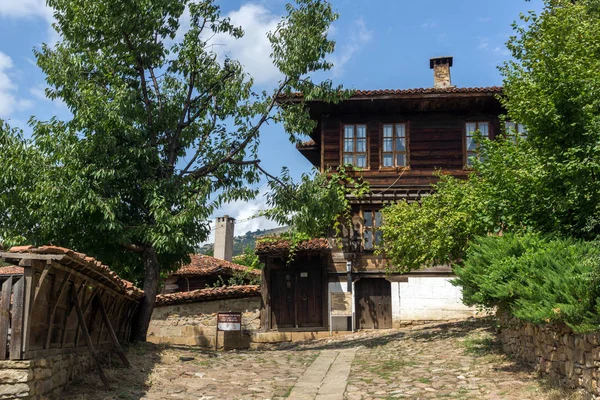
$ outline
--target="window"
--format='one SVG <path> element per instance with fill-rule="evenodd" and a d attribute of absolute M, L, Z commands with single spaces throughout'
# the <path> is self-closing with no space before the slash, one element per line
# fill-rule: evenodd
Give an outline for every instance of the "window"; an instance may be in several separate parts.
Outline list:
<path fill-rule="evenodd" d="M 382 231 L 379 230 L 383 222 L 382 218 L 382 214 L 380 210 L 364 209 L 363 212 L 363 217 L 364 221 L 363 228 L 363 245 L 365 250 L 373 250 L 374 244 L 377 245 L 381 244 L 383 235 Z"/>
<path fill-rule="evenodd" d="M 515 142 L 518 140 L 522 140 L 527 138 L 527 130 L 523 124 L 521 124 L 509 121 L 505 121 L 505 130 L 508 137 L 512 137 Z"/>
<path fill-rule="evenodd" d="M 478 157 L 478 146 L 475 140 L 475 132 L 478 131 L 480 132 L 482 137 L 489 138 L 489 122 L 467 122 L 466 125 L 465 145 L 466 153 L 466 165 L 468 166 L 472 165 L 472 157 Z"/>
<path fill-rule="evenodd" d="M 350 164 L 359 168 L 367 168 L 367 153 L 366 130 L 366 125 L 344 125 L 343 152 L 343 165 Z"/>
<path fill-rule="evenodd" d="M 382 167 L 403 167 L 407 166 L 406 126 L 403 122 L 402 124 L 387 124 L 383 125 L 383 139 L 382 162 Z"/>

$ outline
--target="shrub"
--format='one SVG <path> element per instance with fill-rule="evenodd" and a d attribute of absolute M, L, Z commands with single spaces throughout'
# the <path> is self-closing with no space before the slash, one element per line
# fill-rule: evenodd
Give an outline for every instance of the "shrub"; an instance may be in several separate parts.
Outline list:
<path fill-rule="evenodd" d="M 463 265 L 455 268 L 458 278 L 453 283 L 463 287 L 463 301 L 468 305 L 478 305 L 484 307 L 500 307 L 518 318 L 538 324 L 549 323 L 565 323 L 576 332 L 596 331 L 600 326 L 600 249 L 597 242 L 588 242 L 571 239 L 555 239 L 533 234 L 508 234 L 500 237 L 490 236 L 477 238 L 468 250 L 466 260 Z"/>

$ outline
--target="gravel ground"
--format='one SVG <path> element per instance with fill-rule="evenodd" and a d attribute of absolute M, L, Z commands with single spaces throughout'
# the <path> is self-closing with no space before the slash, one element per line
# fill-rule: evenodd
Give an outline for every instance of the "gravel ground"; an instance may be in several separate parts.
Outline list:
<path fill-rule="evenodd" d="M 459 322 L 415 327 L 399 330 L 365 331 L 346 336 L 295 344 L 286 344 L 275 350 L 215 352 L 187 347 L 168 347 L 145 344 L 128 347 L 128 355 L 134 367 L 130 370 L 120 367 L 118 358 L 113 357 L 106 371 L 112 386 L 110 392 L 103 389 L 96 374 L 92 372 L 72 383 L 61 398 L 69 400 L 132 399 L 193 399 L 197 400 L 246 399 L 284 399 L 289 395 L 298 379 L 323 350 L 355 350 L 344 398 L 349 400 L 394 399 L 400 398 L 419 399 L 449 398 L 454 399 L 540 399 L 544 400 L 583 399 L 579 394 L 565 391 L 537 378 L 530 368 L 515 362 L 500 352 L 493 331 L 493 319 L 478 319 Z"/>

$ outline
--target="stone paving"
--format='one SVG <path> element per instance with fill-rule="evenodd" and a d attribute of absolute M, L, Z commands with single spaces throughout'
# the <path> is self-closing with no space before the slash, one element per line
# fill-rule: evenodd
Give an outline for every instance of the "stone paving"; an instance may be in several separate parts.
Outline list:
<path fill-rule="evenodd" d="M 355 350 L 324 350 L 312 364 L 297 381 L 288 398 L 290 400 L 343 400 L 348 377 L 351 369 L 352 362 L 355 356 Z"/>
<path fill-rule="evenodd" d="M 330 338 L 298 344 L 285 344 L 276 350 L 247 351 L 218 353 L 191 348 L 160 347 L 148 344 L 129 348 L 129 357 L 135 367 L 131 371 L 116 365 L 118 360 L 113 360 L 113 368 L 106 370 L 113 387 L 109 392 L 102 389 L 97 375 L 91 373 L 71 385 L 61 399 L 185 399 L 218 400 L 222 399 L 323 400 L 424 399 L 446 398 L 457 399 L 547 399 L 579 399 L 578 394 L 563 391 L 537 379 L 536 375 L 527 367 L 514 362 L 499 352 L 493 331 L 493 323 L 489 318 L 452 323 L 423 326 L 398 330 L 360 332 L 347 336 Z"/>

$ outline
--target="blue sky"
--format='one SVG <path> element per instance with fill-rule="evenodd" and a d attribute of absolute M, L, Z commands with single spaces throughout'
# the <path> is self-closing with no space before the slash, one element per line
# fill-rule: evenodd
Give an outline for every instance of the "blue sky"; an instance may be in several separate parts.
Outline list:
<path fill-rule="evenodd" d="M 330 0 L 340 17 L 330 33 L 337 42 L 336 51 L 332 57 L 336 67 L 325 76 L 350 88 L 366 89 L 430 87 L 434 81 L 428 62 L 431 57 L 451 55 L 455 58 L 452 73 L 453 84 L 460 87 L 501 85 L 502 80 L 496 67 L 509 57 L 505 44 L 512 31 L 511 24 L 523 12 L 542 9 L 542 0 L 506 0 Z M 0 0 L 0 108 L 0 119 L 8 119 L 14 125 L 28 130 L 27 122 L 32 115 L 40 119 L 47 119 L 53 116 L 68 118 L 69 113 L 61 103 L 48 101 L 44 96 L 45 78 L 34 62 L 33 49 L 58 40 L 51 28 L 52 12 L 45 5 L 45 0 Z M 270 88 L 276 84 L 278 76 L 268 57 L 270 49 L 264 33 L 273 28 L 283 13 L 286 0 L 247 1 L 243 0 L 215 0 L 234 23 L 244 27 L 247 36 L 240 41 L 223 39 L 223 51 L 229 56 L 240 60 L 254 77 L 259 88 Z M 265 168 L 273 173 L 277 173 L 286 165 L 296 177 L 312 167 L 295 149 L 280 126 L 268 126 L 261 134 L 261 144 L 259 155 Z M 224 206 L 218 214 L 228 214 L 239 219 L 246 219 L 264 206 L 264 199 L 261 195 L 256 201 L 244 204 L 234 203 Z M 274 226 L 269 222 L 258 218 L 236 225 L 236 234 L 242 234 L 248 230 Z"/>

